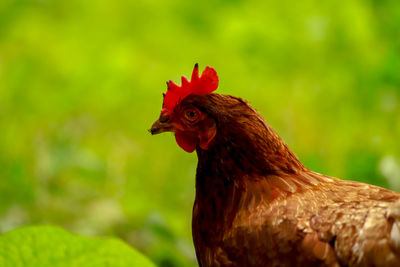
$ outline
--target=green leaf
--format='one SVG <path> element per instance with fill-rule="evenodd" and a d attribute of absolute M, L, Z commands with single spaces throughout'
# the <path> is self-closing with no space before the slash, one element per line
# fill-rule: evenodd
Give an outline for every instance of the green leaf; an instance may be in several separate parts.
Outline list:
<path fill-rule="evenodd" d="M 138 252 L 120 240 L 113 238 L 90 238 L 73 234 L 63 229 L 52 226 L 28 226 L 15 229 L 0 236 L 0 267 L 15 266 L 43 267 L 50 266 L 80 267 L 123 266 L 141 266 L 139 267 L 156 266 Z"/>

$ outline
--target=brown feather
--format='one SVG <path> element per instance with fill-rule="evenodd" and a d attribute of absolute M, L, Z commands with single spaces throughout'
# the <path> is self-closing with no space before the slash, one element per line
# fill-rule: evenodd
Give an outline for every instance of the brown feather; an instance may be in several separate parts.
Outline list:
<path fill-rule="evenodd" d="M 198 162 L 196 178 L 196 196 L 193 212 L 193 237 L 197 256 L 200 266 L 400 266 L 400 194 L 375 186 L 355 182 L 345 181 L 312 172 L 305 167 L 290 150 L 285 143 L 254 109 L 240 98 L 215 94 L 199 96 L 187 96 L 180 105 L 193 105 L 206 114 L 215 121 L 216 135 L 206 151 L 197 146 Z"/>

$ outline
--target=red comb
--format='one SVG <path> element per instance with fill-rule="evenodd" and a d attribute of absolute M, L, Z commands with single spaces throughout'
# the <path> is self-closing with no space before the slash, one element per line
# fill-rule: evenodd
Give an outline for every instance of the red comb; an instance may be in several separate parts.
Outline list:
<path fill-rule="evenodd" d="M 202 73 L 200 77 L 199 76 L 198 64 L 196 63 L 193 70 L 192 76 L 189 82 L 185 76 L 181 77 L 182 83 L 180 87 L 171 80 L 167 82 L 168 89 L 166 93 L 162 94 L 164 95 L 163 110 L 173 111 L 176 105 L 182 100 L 189 95 L 202 95 L 209 94 L 216 90 L 219 82 L 217 74 L 215 70 L 211 67 L 207 66 Z"/>

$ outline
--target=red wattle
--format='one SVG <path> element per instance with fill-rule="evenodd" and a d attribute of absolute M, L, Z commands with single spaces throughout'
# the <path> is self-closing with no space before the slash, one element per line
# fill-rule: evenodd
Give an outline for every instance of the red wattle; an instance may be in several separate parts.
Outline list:
<path fill-rule="evenodd" d="M 175 132 L 175 138 L 177 143 L 181 148 L 187 152 L 191 153 L 195 150 L 197 145 L 199 142 L 199 140 L 196 133 L 186 132 Z"/>

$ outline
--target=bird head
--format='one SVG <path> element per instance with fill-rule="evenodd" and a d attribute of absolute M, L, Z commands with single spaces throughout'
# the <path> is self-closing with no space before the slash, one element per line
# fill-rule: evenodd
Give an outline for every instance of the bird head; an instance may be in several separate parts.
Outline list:
<path fill-rule="evenodd" d="M 216 124 L 214 118 L 198 105 L 196 105 L 196 98 L 210 94 L 218 88 L 218 77 L 216 71 L 208 65 L 199 77 L 199 73 L 198 64 L 195 64 L 190 82 L 185 76 L 182 76 L 182 83 L 180 87 L 172 81 L 167 82 L 168 89 L 164 95 L 163 107 L 159 119 L 154 123 L 149 131 L 154 135 L 164 132 L 174 132 L 176 141 L 181 148 L 188 152 L 192 152 L 198 147 L 206 151 L 215 137 L 216 133 Z"/>
<path fill-rule="evenodd" d="M 213 93 L 218 87 L 218 77 L 214 69 L 207 66 L 199 77 L 198 65 L 196 64 L 190 81 L 182 75 L 182 85 L 178 86 L 172 81 L 167 82 L 168 89 L 164 96 L 163 107 L 159 119 L 154 123 L 149 131 L 154 135 L 164 132 L 174 132 L 176 141 L 181 148 L 190 153 L 197 150 L 200 161 L 210 158 L 216 159 L 215 164 L 219 164 L 231 173 L 237 173 L 239 168 L 246 173 L 254 172 L 263 174 L 280 171 L 291 172 L 305 168 L 279 136 L 247 102 L 240 98 L 232 96 Z"/>

